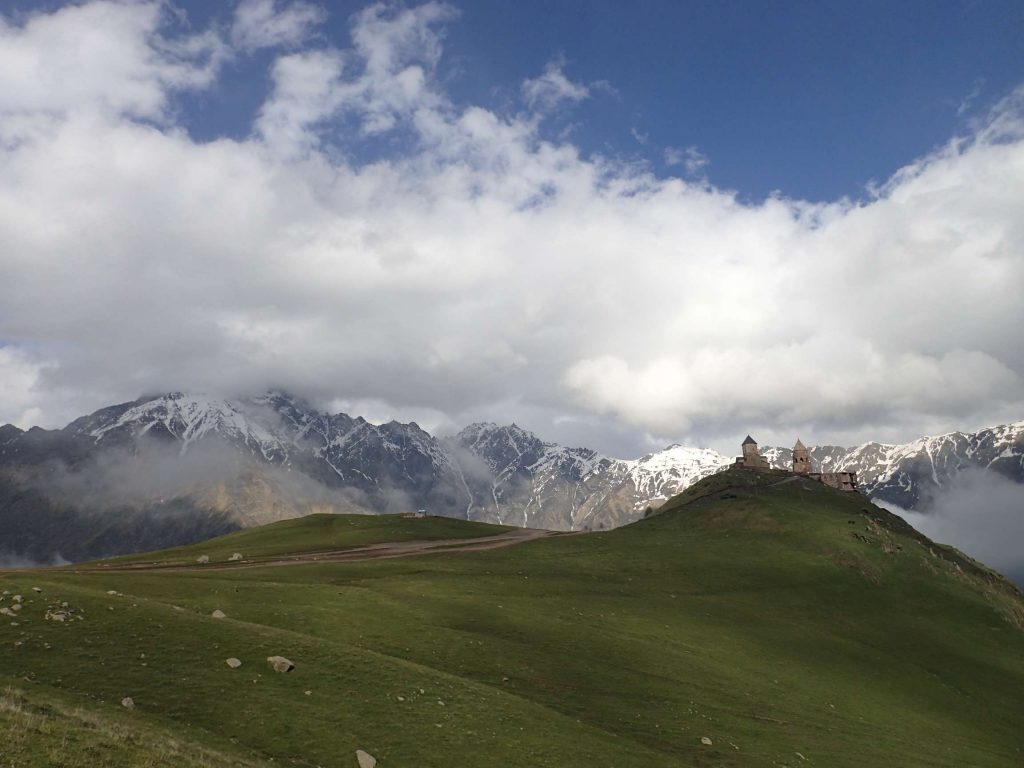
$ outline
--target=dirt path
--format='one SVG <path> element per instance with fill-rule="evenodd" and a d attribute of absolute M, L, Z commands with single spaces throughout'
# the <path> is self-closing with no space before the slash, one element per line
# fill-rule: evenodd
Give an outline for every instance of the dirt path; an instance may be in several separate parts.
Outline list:
<path fill-rule="evenodd" d="M 558 532 L 535 529 L 515 529 L 504 533 L 486 537 L 398 542 L 387 542 L 344 549 L 303 553 L 287 556 L 200 565 L 193 563 L 136 563 L 120 565 L 101 565 L 73 568 L 75 572 L 108 572 L 175 570 L 198 571 L 229 570 L 283 566 L 314 562 L 334 562 L 384 559 L 417 556 L 427 554 L 483 551 L 510 546 L 545 537 L 563 535 Z"/>

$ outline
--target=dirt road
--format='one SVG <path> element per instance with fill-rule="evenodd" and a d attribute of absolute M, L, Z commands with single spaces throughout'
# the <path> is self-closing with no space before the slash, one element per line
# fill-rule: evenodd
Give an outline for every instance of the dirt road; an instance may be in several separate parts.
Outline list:
<path fill-rule="evenodd" d="M 474 538 L 388 542 L 343 549 L 303 553 L 285 556 L 206 564 L 157 562 L 121 564 L 98 564 L 69 568 L 77 572 L 106 572 L 176 570 L 201 571 L 272 567 L 315 562 L 337 562 L 408 557 L 436 553 L 450 553 L 484 551 L 510 546 L 545 537 L 567 534 L 537 529 L 515 529 L 497 535 Z"/>

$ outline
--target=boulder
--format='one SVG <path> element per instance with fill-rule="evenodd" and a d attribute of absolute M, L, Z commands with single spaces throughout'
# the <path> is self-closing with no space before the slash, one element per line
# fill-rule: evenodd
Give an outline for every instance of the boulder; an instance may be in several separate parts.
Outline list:
<path fill-rule="evenodd" d="M 355 751 L 359 768 L 375 768 L 377 762 L 376 758 L 360 749 Z"/>
<path fill-rule="evenodd" d="M 122 699 L 121 703 L 124 708 L 131 710 L 135 708 L 134 700 L 130 697 L 126 697 Z"/>
<path fill-rule="evenodd" d="M 226 614 L 219 609 L 215 609 L 211 614 L 211 617 L 217 619 L 222 619 L 226 618 Z"/>
<path fill-rule="evenodd" d="M 241 561 L 243 558 L 242 554 L 238 552 L 234 553 L 230 556 L 229 561 Z"/>
<path fill-rule="evenodd" d="M 7 607 L 0 607 L 0 615 L 12 617 L 16 617 L 16 613 Z"/>
<path fill-rule="evenodd" d="M 710 746 L 714 743 L 712 741 L 709 737 L 703 736 L 705 737 L 701 737 L 701 744 L 706 746 Z"/>
<path fill-rule="evenodd" d="M 11 599 L 13 603 L 21 603 L 23 598 L 21 594 L 14 594 Z"/>
<path fill-rule="evenodd" d="M 32 587 L 32 591 L 37 593 L 41 593 L 43 590 L 40 588 L 36 587 Z"/>
<path fill-rule="evenodd" d="M 241 666 L 242 662 L 238 659 L 233 657 L 226 659 L 226 663 L 230 668 L 235 669 Z"/>
<path fill-rule="evenodd" d="M 285 673 L 289 672 L 295 668 L 295 665 L 288 659 L 282 656 L 272 656 L 267 657 L 267 661 L 276 673 Z"/>
<path fill-rule="evenodd" d="M 199 564 L 207 564 L 211 561 L 208 555 L 201 555 L 195 560 Z"/>
<path fill-rule="evenodd" d="M 10 606 L 10 610 L 15 612 L 20 611 L 23 607 L 21 603 L 15 603 Z"/>

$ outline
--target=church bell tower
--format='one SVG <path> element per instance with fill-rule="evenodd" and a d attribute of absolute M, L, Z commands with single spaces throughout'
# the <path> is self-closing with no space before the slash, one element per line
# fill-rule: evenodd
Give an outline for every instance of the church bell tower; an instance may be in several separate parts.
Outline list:
<path fill-rule="evenodd" d="M 793 458 L 793 473 L 804 475 L 811 473 L 811 464 L 808 450 L 798 438 L 792 452 Z"/>

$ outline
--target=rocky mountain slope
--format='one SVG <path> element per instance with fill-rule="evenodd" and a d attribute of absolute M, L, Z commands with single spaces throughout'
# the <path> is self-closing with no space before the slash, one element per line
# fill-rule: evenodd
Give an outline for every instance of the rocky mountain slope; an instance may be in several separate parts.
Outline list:
<path fill-rule="evenodd" d="M 903 444 L 887 444 L 871 442 L 852 448 L 817 446 L 810 449 L 812 463 L 822 471 L 856 471 L 862 491 L 871 497 L 907 509 L 926 509 L 930 501 L 961 472 L 968 469 L 986 470 L 998 473 L 1017 483 L 1024 483 L 1024 421 L 979 430 L 975 433 L 955 432 L 943 435 L 922 438 Z M 763 452 L 773 466 L 789 467 L 792 460 L 791 449 L 769 448 Z"/>
<path fill-rule="evenodd" d="M 571 448 L 544 442 L 516 425 L 473 424 L 447 442 L 459 465 L 483 466 L 484 472 L 474 472 L 475 483 L 466 483 L 472 499 L 468 510 L 474 519 L 567 530 L 611 528 L 638 519 L 649 505 L 656 505 L 698 480 L 718 471 L 732 460 L 714 451 L 673 445 L 664 450 L 633 460 L 612 459 L 585 448 Z"/>
<path fill-rule="evenodd" d="M 372 424 L 359 417 L 323 413 L 298 398 L 275 391 L 256 398 L 229 400 L 179 393 L 154 396 L 102 409 L 59 430 L 0 428 L 0 553 L 45 560 L 56 557 L 75 559 L 195 541 L 230 530 L 321 511 L 402 511 L 414 509 L 471 520 L 562 530 L 607 529 L 636 520 L 664 500 L 731 463 L 732 458 L 711 450 L 674 445 L 634 460 L 613 459 L 591 450 L 548 443 L 516 425 L 473 424 L 453 436 L 438 439 L 412 423 Z M 1024 483 L 1024 421 L 967 434 L 957 433 L 895 445 L 870 443 L 852 448 L 822 446 L 811 448 L 812 461 L 822 469 L 853 469 L 859 473 L 863 490 L 873 497 L 908 508 L 925 508 L 931 496 L 967 467 L 985 468 Z M 775 466 L 789 466 L 790 450 L 767 447 L 763 452 Z"/>

